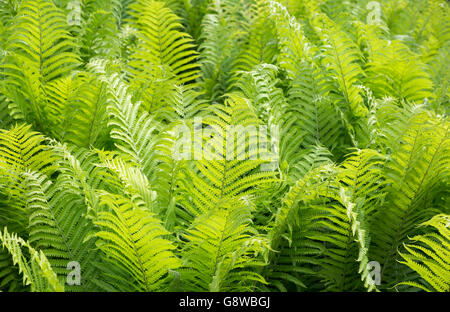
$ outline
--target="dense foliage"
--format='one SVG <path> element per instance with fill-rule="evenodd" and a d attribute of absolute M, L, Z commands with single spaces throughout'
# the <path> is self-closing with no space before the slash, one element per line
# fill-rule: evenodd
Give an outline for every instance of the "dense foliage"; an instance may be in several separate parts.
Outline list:
<path fill-rule="evenodd" d="M 450 291 L 450 167 L 449 106 L 450 5 L 442 0 L 99 0 L 0 0 L 0 291 Z M 220 131 L 230 126 L 276 126 L 279 132 L 278 151 L 272 133 L 267 141 L 279 156 L 276 162 L 259 157 L 224 158 L 225 138 Z M 192 154 L 209 157 L 176 158 L 173 153 L 179 142 L 179 128 L 202 133 L 193 144 Z M 248 157 L 260 151 L 262 143 L 252 150 L 246 140 L 233 142 L 238 147 L 243 144 Z M 194 122 L 201 117 L 203 122 L 199 129 Z"/>

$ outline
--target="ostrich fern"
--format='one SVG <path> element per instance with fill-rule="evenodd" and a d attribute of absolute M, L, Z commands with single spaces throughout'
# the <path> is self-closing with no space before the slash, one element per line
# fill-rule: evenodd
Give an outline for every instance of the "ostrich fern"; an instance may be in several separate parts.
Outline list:
<path fill-rule="evenodd" d="M 398 1 L 382 0 L 378 11 L 370 1 L 310 0 L 9 0 L 0 3 L 0 291 L 443 291 L 449 292 L 450 139 L 449 128 L 450 7 L 447 0 Z M 69 282 L 71 262 L 80 265 L 80 283 Z"/>

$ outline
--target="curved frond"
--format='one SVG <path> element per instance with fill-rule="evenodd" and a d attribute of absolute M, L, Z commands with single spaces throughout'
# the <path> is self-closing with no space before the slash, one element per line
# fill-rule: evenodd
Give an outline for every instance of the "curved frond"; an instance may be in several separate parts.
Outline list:
<path fill-rule="evenodd" d="M 405 244 L 405 253 L 399 253 L 403 259 L 400 262 L 408 266 L 419 274 L 421 279 L 426 282 L 407 281 L 399 283 L 398 286 L 403 285 L 407 285 L 419 288 L 428 291 L 448 292 L 450 289 L 450 264 L 449 260 L 450 240 L 450 233 L 449 229 L 450 223 L 449 215 L 440 214 L 435 216 L 430 220 L 420 225 L 430 226 L 436 229 L 438 233 L 432 232 L 426 234 L 413 237 L 408 244 Z"/>
<path fill-rule="evenodd" d="M 39 292 L 50 291 L 55 291 L 60 292 L 64 291 L 64 287 L 58 280 L 56 275 L 47 259 L 42 251 L 35 250 L 30 244 L 19 237 L 14 233 L 9 233 L 6 226 L 2 232 L 0 232 L 0 237 L 1 247 L 6 249 L 11 256 L 15 266 L 18 266 L 19 270 L 23 277 L 23 284 L 31 286 L 31 291 Z M 28 251 L 31 257 L 27 258 L 24 254 L 22 248 Z"/>
<path fill-rule="evenodd" d="M 217 203 L 217 208 L 196 218 L 184 236 L 187 242 L 182 254 L 185 262 L 181 271 L 181 277 L 185 289 L 189 291 L 249 291 L 254 289 L 255 283 L 265 283 L 264 278 L 252 270 L 252 267 L 260 266 L 265 264 L 257 256 L 264 252 L 266 241 L 255 232 L 251 225 L 251 204 L 244 198 L 236 198 Z"/>
<path fill-rule="evenodd" d="M 100 204 L 106 206 L 111 211 L 102 211 L 98 213 L 98 218 L 93 222 L 101 229 L 95 234 L 100 240 L 98 247 L 113 264 L 122 268 L 133 282 L 134 291 L 162 291 L 166 289 L 169 277 L 169 270 L 173 270 L 179 267 L 181 262 L 173 253 L 175 247 L 171 242 L 164 238 L 168 233 L 157 218 L 130 199 L 122 196 L 101 192 L 100 197 Z"/>
<path fill-rule="evenodd" d="M 8 43 L 8 50 L 11 54 L 8 62 L 2 66 L 7 79 L 3 93 L 16 104 L 26 121 L 30 123 L 36 122 L 37 126 L 43 129 L 47 126 L 44 112 L 47 102 L 44 87 L 47 83 L 55 79 L 66 75 L 78 65 L 78 57 L 73 52 L 75 46 L 69 33 L 66 19 L 62 11 L 54 5 L 52 1 L 44 0 L 23 0 L 20 6 L 17 22 L 14 26 L 14 32 Z"/>

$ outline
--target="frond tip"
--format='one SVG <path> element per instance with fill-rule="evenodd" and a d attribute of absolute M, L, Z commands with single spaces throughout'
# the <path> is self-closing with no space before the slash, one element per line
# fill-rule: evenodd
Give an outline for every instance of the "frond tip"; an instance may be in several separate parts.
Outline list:
<path fill-rule="evenodd" d="M 5 248 L 10 254 L 13 260 L 13 263 L 19 267 L 19 271 L 23 277 L 23 284 L 31 286 L 31 291 L 41 292 L 46 291 L 51 291 L 64 292 L 64 286 L 59 281 L 55 272 L 53 271 L 51 266 L 45 255 L 42 251 L 38 251 L 31 247 L 30 243 L 25 241 L 16 234 L 12 233 L 13 234 L 8 233 L 6 226 L 2 233 L 0 230 L 0 237 L 1 247 Z M 29 252 L 30 256 L 28 259 L 22 251 L 23 248 Z"/>

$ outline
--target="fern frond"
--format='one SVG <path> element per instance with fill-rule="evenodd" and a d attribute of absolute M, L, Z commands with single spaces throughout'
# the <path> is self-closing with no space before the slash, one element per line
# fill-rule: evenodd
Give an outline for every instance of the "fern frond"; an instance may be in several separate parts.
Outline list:
<path fill-rule="evenodd" d="M 73 52 L 74 44 L 68 30 L 67 22 L 62 11 L 54 5 L 52 1 L 44 0 L 24 0 L 20 6 L 14 32 L 8 44 L 8 49 L 11 53 L 10 60 L 2 66 L 7 79 L 6 86 L 4 86 L 4 92 L 19 108 L 25 119 L 30 123 L 36 122 L 38 126 L 43 129 L 47 126 L 44 112 L 46 105 L 46 99 L 44 87 L 47 83 L 55 79 L 66 75 L 78 65 L 78 57 Z"/>
<path fill-rule="evenodd" d="M 72 189 L 67 187 L 67 180 L 61 178 L 53 185 L 41 174 L 25 172 L 24 174 L 27 193 L 25 194 L 26 208 L 29 212 L 29 240 L 32 245 L 44 252 L 60 280 L 64 280 L 69 272 L 67 268 L 69 262 L 77 261 L 80 265 L 81 284 L 67 286 L 67 290 L 74 291 L 80 291 L 92 289 L 89 279 L 93 273 L 93 269 L 90 263 L 97 257 L 98 251 L 91 251 L 94 245 L 93 241 L 87 244 L 83 242 L 88 233 L 93 227 L 91 222 L 86 218 L 87 210 L 86 203 L 72 193 Z"/>
<path fill-rule="evenodd" d="M 123 196 L 102 192 L 100 192 L 100 204 L 106 206 L 109 210 L 98 212 L 98 218 L 93 222 L 101 229 L 95 234 L 102 243 L 98 243 L 98 247 L 113 264 L 122 268 L 133 282 L 134 291 L 164 291 L 167 286 L 169 270 L 173 270 L 179 267 L 181 262 L 173 253 L 175 246 L 169 241 L 163 237 L 169 234 L 154 216 L 132 200 Z"/>
<path fill-rule="evenodd" d="M 403 258 L 400 262 L 408 266 L 419 274 L 421 278 L 425 283 L 421 281 L 407 281 L 397 284 L 397 286 L 403 285 L 407 285 L 419 288 L 429 292 L 431 291 L 446 292 L 450 291 L 450 263 L 449 259 L 450 255 L 450 232 L 449 228 L 450 222 L 449 215 L 441 214 L 435 216 L 430 220 L 421 224 L 421 226 L 430 226 L 436 229 L 438 233 L 431 232 L 423 235 L 418 235 L 412 238 L 409 243 L 405 244 L 405 252 L 399 254 Z"/>
<path fill-rule="evenodd" d="M 201 142 L 194 141 L 193 152 L 196 170 L 191 170 L 190 177 L 192 185 L 190 189 L 192 196 L 192 203 L 188 209 L 190 213 L 196 216 L 215 208 L 217 203 L 225 198 L 250 194 L 256 191 L 258 185 L 277 181 L 274 171 L 262 171 L 260 166 L 271 162 L 268 158 L 268 150 L 264 151 L 261 147 L 270 145 L 267 138 L 260 136 L 258 141 L 258 127 L 260 123 L 246 99 L 236 95 L 230 94 L 224 105 L 217 105 L 211 106 L 210 118 L 205 118 L 201 121 L 208 126 L 199 138 Z M 233 132 L 228 126 L 238 126 Z M 259 143 L 257 147 L 254 142 Z"/>
<path fill-rule="evenodd" d="M 106 125 L 106 98 L 103 86 L 99 85 L 91 75 L 80 74 L 74 77 L 67 77 L 54 80 L 46 86 L 46 91 L 48 102 L 46 110 L 49 122 L 52 126 L 51 132 L 53 136 L 63 141 L 67 141 L 83 147 L 97 146 L 101 146 L 105 143 L 106 135 L 105 131 Z"/>
<path fill-rule="evenodd" d="M 302 290 L 309 286 L 309 277 L 313 275 L 315 271 L 318 271 L 313 267 L 318 265 L 318 257 L 323 251 L 323 247 L 320 243 L 310 240 L 309 236 L 314 228 L 315 216 L 318 214 L 306 204 L 317 198 L 322 189 L 327 187 L 329 183 L 329 178 L 336 173 L 336 168 L 331 164 L 323 164 L 323 165 L 312 168 L 289 189 L 284 196 L 281 204 L 274 214 L 274 218 L 271 222 L 268 232 L 268 236 L 270 243 L 271 251 L 269 255 L 269 264 L 264 270 L 263 276 L 267 278 L 270 286 L 269 290 L 274 288 L 280 291 L 297 290 Z"/>
<path fill-rule="evenodd" d="M 177 147 L 179 136 L 179 127 L 186 126 L 184 130 L 189 129 L 183 122 L 175 122 L 170 124 L 156 137 L 154 165 L 152 168 L 152 174 L 150 178 L 150 184 L 157 194 L 156 200 L 159 214 L 161 218 L 165 222 L 165 226 L 169 231 L 173 230 L 178 226 L 184 228 L 188 226 L 184 222 L 190 217 L 186 217 L 184 209 L 181 209 L 182 203 L 191 201 L 187 197 L 189 185 L 188 175 L 186 173 L 187 168 L 186 164 L 187 160 L 175 158 L 174 153 Z"/>
<path fill-rule="evenodd" d="M 210 2 L 207 12 L 202 21 L 202 29 L 199 48 L 202 77 L 201 85 L 204 90 L 206 99 L 213 101 L 217 100 L 229 90 L 231 86 L 232 78 L 235 78 L 232 72 L 233 67 L 239 55 L 240 40 L 245 36 L 245 28 L 247 24 L 247 18 L 243 16 L 243 12 L 246 12 L 246 5 L 245 1 L 231 0 L 215 1 Z"/>
<path fill-rule="evenodd" d="M 337 155 L 344 154 L 343 149 L 351 143 L 346 132 L 345 125 L 341 120 L 339 112 L 333 105 L 332 98 L 329 91 L 326 79 L 326 75 L 315 63 L 302 62 L 297 65 L 297 70 L 288 92 L 288 98 L 291 103 L 292 110 L 296 111 L 296 118 L 301 128 L 305 133 L 303 140 L 303 146 L 321 144 L 325 146 Z"/>
<path fill-rule="evenodd" d="M 31 125 L 17 125 L 8 130 L 0 129 L 0 191 L 7 196 L 8 209 L 4 211 L 2 206 L 2 216 L 10 227 L 15 226 L 24 230 L 28 222 L 27 218 L 28 214 L 25 210 L 23 176 L 21 174 L 27 171 L 37 171 L 43 174 L 48 175 L 52 174 L 56 168 L 55 162 L 57 158 L 49 147 L 43 144 L 44 137 L 36 132 L 30 131 Z"/>
<path fill-rule="evenodd" d="M 344 103 L 340 105 L 344 111 L 349 111 L 356 117 L 363 117 L 367 115 L 367 109 L 364 105 L 359 89 L 357 87 L 357 81 L 365 76 L 360 64 L 360 51 L 356 45 L 345 32 L 341 30 L 328 18 L 322 14 L 316 16 L 312 21 L 316 29 L 324 44 L 325 54 L 322 63 L 332 76 L 338 90 L 337 94 L 341 99 L 336 99 Z"/>
<path fill-rule="evenodd" d="M 172 89 L 174 84 L 185 84 L 193 82 L 199 77 L 199 66 L 196 62 L 198 54 L 195 50 L 192 38 L 187 34 L 181 31 L 180 19 L 162 2 L 151 0 L 140 0 L 130 6 L 134 18 L 139 40 L 136 48 L 128 64 L 133 82 L 133 87 L 143 94 L 144 104 L 150 111 L 162 106 L 166 95 Z"/>
<path fill-rule="evenodd" d="M 110 135 L 115 141 L 117 147 L 121 152 L 135 162 L 144 173 L 149 177 L 153 149 L 152 146 L 152 138 L 154 133 L 158 128 L 159 124 L 155 121 L 154 116 L 150 116 L 147 112 L 139 112 L 140 103 L 134 103 L 129 88 L 125 82 L 123 82 L 117 74 L 103 74 L 99 78 L 104 82 L 108 96 L 107 112 L 109 116 L 108 125 L 111 130 Z"/>
<path fill-rule="evenodd" d="M 101 162 L 98 166 L 108 169 L 108 177 L 104 177 L 110 184 L 114 183 L 118 192 L 123 192 L 134 199 L 135 202 L 141 201 L 139 205 L 154 213 L 159 213 L 155 207 L 154 203 L 156 196 L 156 192 L 151 189 L 147 177 L 141 172 L 139 168 L 134 167 L 123 160 L 120 156 L 114 155 L 108 155 L 104 152 L 98 151 Z"/>
<path fill-rule="evenodd" d="M 9 106 L 9 102 L 7 98 L 3 95 L 0 94 L 0 128 L 6 129 L 9 128 L 13 121 L 13 119 L 11 116 L 11 112 Z"/>
<path fill-rule="evenodd" d="M 132 14 L 135 15 L 137 28 L 141 33 L 142 45 L 138 45 L 136 54 L 133 58 L 138 59 L 135 61 L 131 61 L 129 65 L 133 67 L 139 64 L 138 68 L 143 69 L 141 62 L 146 62 L 147 66 L 163 66 L 167 69 L 170 69 L 179 83 L 185 83 L 195 80 L 198 76 L 198 65 L 194 62 L 197 58 L 197 54 L 194 49 L 193 41 L 188 34 L 178 31 L 181 26 L 178 17 L 165 7 L 164 3 L 152 0 L 140 0 L 135 4 L 129 7 L 136 12 Z"/>
<path fill-rule="evenodd" d="M 367 265 L 369 261 L 368 255 L 370 239 L 368 226 L 373 210 L 372 206 L 380 196 L 381 182 L 382 175 L 377 167 L 380 163 L 376 151 L 364 150 L 356 153 L 350 157 L 338 168 L 336 173 L 328 178 L 322 183 L 313 183 L 291 194 L 299 194 L 303 196 L 295 195 L 294 199 L 305 201 L 304 207 L 299 210 L 285 210 L 289 211 L 299 211 L 305 216 L 310 216 L 309 221 L 303 220 L 301 224 L 310 224 L 302 231 L 307 231 L 307 236 L 303 238 L 307 247 L 306 252 L 317 255 L 313 264 L 319 269 L 318 274 L 323 278 L 322 282 L 328 291 L 347 291 L 362 290 L 364 285 L 369 291 L 374 289 L 374 284 L 370 277 Z M 295 214 L 286 220 L 298 220 Z M 311 172 L 323 170 L 319 167 Z M 323 248 L 317 246 L 318 241 Z M 362 275 L 358 280 L 358 273 Z M 365 191 L 358 193 L 360 189 Z"/>
<path fill-rule="evenodd" d="M 386 95 L 409 101 L 421 102 L 426 98 L 430 99 L 432 96 L 431 92 L 433 84 L 423 62 L 420 61 L 405 45 L 398 41 L 392 41 L 389 45 L 387 40 L 383 40 L 376 38 L 369 43 L 371 51 L 369 58 L 367 73 L 367 85 L 372 88 L 376 96 L 381 97 Z"/>
<path fill-rule="evenodd" d="M 285 69 L 288 73 L 288 78 L 292 79 L 295 77 L 299 70 L 298 66 L 305 60 L 310 60 L 315 53 L 316 48 L 313 46 L 305 36 L 301 25 L 296 20 L 294 16 L 291 16 L 285 6 L 276 1 L 269 1 L 269 6 L 271 14 L 270 18 L 274 20 L 276 26 L 276 30 L 279 42 L 279 46 L 280 52 L 277 57 L 277 62 L 281 68 Z"/>
<path fill-rule="evenodd" d="M 265 283 L 264 278 L 252 270 L 252 267 L 265 265 L 257 256 L 264 252 L 264 247 L 266 243 L 263 238 L 259 237 L 251 225 L 251 204 L 247 203 L 245 198 L 236 198 L 231 200 L 225 200 L 217 203 L 216 209 L 196 218 L 184 236 L 187 242 L 182 254 L 185 262 L 182 269 L 180 270 L 184 288 L 189 291 L 249 291 L 254 289 L 254 283 Z"/>
<path fill-rule="evenodd" d="M 397 251 L 407 239 L 418 232 L 415 225 L 430 218 L 435 214 L 442 212 L 433 207 L 433 197 L 447 187 L 449 171 L 449 142 L 448 121 L 433 117 L 424 112 L 415 115 L 410 119 L 404 133 L 399 137 L 391 161 L 387 164 L 386 173 L 387 180 L 390 185 L 386 199 L 386 204 L 379 211 L 373 225 L 373 241 L 375 245 L 374 252 L 377 261 L 382 262 L 382 280 L 387 288 L 405 273 L 396 262 L 399 256 Z"/>
<path fill-rule="evenodd" d="M 6 226 L 2 232 L 0 232 L 0 238 L 1 246 L 7 250 L 11 256 L 15 266 L 18 266 L 20 272 L 23 276 L 23 281 L 24 285 L 31 285 L 31 291 L 39 292 L 48 291 L 53 291 L 60 292 L 64 291 L 64 286 L 59 282 L 55 273 L 43 252 L 35 250 L 30 244 L 19 237 L 14 233 L 9 234 Z M 22 248 L 29 252 L 30 256 L 28 259 L 22 251 Z"/>
<path fill-rule="evenodd" d="M 0 291 L 11 292 L 15 292 L 24 291 L 28 289 L 23 286 L 21 277 L 18 268 L 14 266 L 14 264 L 8 251 L 4 250 L 4 248 L 0 246 Z"/>
<path fill-rule="evenodd" d="M 278 43 L 274 27 L 274 22 L 268 18 L 270 12 L 266 0 L 257 0 L 252 6 L 249 13 L 248 32 L 246 41 L 243 45 L 239 54 L 236 58 L 232 71 L 237 74 L 241 71 L 250 71 L 254 66 L 265 63 L 270 64 L 274 63 L 276 55 L 278 51 L 277 43 Z"/>

